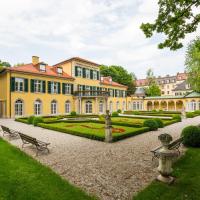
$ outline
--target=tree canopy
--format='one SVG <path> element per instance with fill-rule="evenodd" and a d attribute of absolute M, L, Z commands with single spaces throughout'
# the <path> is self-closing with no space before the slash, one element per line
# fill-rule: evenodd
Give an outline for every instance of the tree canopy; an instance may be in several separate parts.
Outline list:
<path fill-rule="evenodd" d="M 186 70 L 188 74 L 188 84 L 189 82 L 191 86 L 194 91 L 199 92 L 200 92 L 200 37 L 197 37 L 196 39 L 191 42 L 188 46 L 186 53 L 186 61 L 185 59 Z"/>
<path fill-rule="evenodd" d="M 11 67 L 10 63 L 8 62 L 7 62 L 0 60 L 0 66 L 5 67 L 3 66 L 7 67 Z"/>
<path fill-rule="evenodd" d="M 121 66 L 111 65 L 112 66 L 101 65 L 100 68 L 101 75 L 106 77 L 107 76 L 111 76 L 113 80 L 114 81 L 124 85 L 128 86 L 128 95 L 133 94 L 135 91 L 135 83 L 136 77 L 134 73 L 128 73 L 128 71 Z"/>
<path fill-rule="evenodd" d="M 176 50 L 182 47 L 183 45 L 181 40 L 185 38 L 186 34 L 188 34 L 196 31 L 199 23 L 200 21 L 200 0 L 159 0 L 158 3 L 159 6 L 159 10 L 157 18 L 154 23 L 142 23 L 141 28 L 147 38 L 151 38 L 154 33 L 155 32 L 159 33 L 163 33 L 165 34 L 167 38 L 157 46 L 161 49 L 168 47 L 172 50 Z M 195 11 L 195 9 L 198 9 L 198 12 Z"/>

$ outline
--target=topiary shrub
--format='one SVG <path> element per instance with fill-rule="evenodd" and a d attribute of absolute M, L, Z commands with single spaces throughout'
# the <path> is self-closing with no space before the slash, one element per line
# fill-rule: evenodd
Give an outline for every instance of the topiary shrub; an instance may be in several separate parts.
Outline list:
<path fill-rule="evenodd" d="M 195 114 L 192 112 L 187 112 L 186 115 L 187 118 L 191 118 L 195 117 Z"/>
<path fill-rule="evenodd" d="M 75 111 L 73 111 L 69 114 L 72 116 L 76 116 L 77 115 Z"/>
<path fill-rule="evenodd" d="M 140 112 L 138 111 L 133 111 L 133 114 L 136 115 L 140 115 Z"/>
<path fill-rule="evenodd" d="M 152 130 L 157 130 L 158 128 L 158 124 L 155 120 L 151 119 L 148 119 L 144 121 L 143 126 L 145 127 L 149 127 L 151 131 Z"/>
<path fill-rule="evenodd" d="M 195 114 L 200 115 L 200 110 L 195 110 L 197 111 L 194 111 Z"/>
<path fill-rule="evenodd" d="M 120 113 L 122 112 L 121 109 L 118 109 L 117 112 Z"/>
<path fill-rule="evenodd" d="M 30 116 L 30 118 L 29 116 L 27 120 L 28 124 L 33 124 L 33 119 L 34 121 L 35 116 Z"/>
<path fill-rule="evenodd" d="M 200 147 L 200 128 L 196 126 L 189 126 L 185 128 L 184 128 L 181 135 L 183 136 L 183 143 L 185 146 L 196 147 Z"/>
<path fill-rule="evenodd" d="M 101 114 L 103 115 L 99 115 L 99 121 L 105 121 L 105 115 Z"/>
<path fill-rule="evenodd" d="M 157 112 L 154 108 L 152 111 L 153 112 Z"/>
<path fill-rule="evenodd" d="M 119 113 L 117 112 L 113 112 L 112 115 L 112 117 L 118 117 L 119 115 Z"/>
<path fill-rule="evenodd" d="M 153 119 L 157 122 L 158 126 L 158 128 L 163 128 L 164 126 L 164 125 L 163 121 L 159 118 L 158 118 Z"/>
<path fill-rule="evenodd" d="M 182 115 L 176 114 L 174 115 L 173 115 L 172 119 L 177 120 L 179 122 L 181 122 L 182 121 L 181 116 Z"/>
<path fill-rule="evenodd" d="M 38 123 L 43 123 L 44 122 L 42 117 L 34 117 L 33 121 L 33 125 L 36 126 L 37 126 Z"/>

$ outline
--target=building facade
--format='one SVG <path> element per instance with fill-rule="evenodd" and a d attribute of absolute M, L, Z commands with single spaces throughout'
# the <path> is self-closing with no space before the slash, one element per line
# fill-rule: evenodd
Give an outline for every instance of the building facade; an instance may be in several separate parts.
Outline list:
<path fill-rule="evenodd" d="M 99 65 L 93 62 L 77 57 L 66 60 L 50 67 L 48 64 L 39 61 L 39 57 L 33 56 L 32 59 L 32 63 L 21 66 L 6 68 L 0 73 L 0 117 L 4 117 L 9 118 L 25 116 L 37 115 L 39 116 L 60 115 L 70 114 L 71 110 L 79 114 L 103 114 L 108 108 L 111 112 L 120 109 L 123 111 L 126 110 L 126 99 L 127 87 L 113 81 L 111 77 L 101 77 L 99 67 Z"/>

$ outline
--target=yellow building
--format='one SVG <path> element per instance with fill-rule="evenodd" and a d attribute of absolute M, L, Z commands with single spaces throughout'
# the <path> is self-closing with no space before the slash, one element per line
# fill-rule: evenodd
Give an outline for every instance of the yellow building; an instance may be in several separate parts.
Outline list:
<path fill-rule="evenodd" d="M 66 60 L 53 66 L 49 66 L 45 63 L 39 61 L 39 57 L 33 55 L 32 59 L 32 63 L 16 67 L 6 68 L 0 72 L 0 117 L 6 117 L 8 118 L 35 115 L 59 115 L 69 114 L 72 110 L 80 114 L 100 114 L 105 113 L 106 109 L 110 109 L 111 112 L 121 109 L 122 111 L 126 110 L 126 97 L 127 87 L 113 81 L 111 77 L 101 77 L 100 72 L 99 65 L 93 62 L 77 57 Z"/>

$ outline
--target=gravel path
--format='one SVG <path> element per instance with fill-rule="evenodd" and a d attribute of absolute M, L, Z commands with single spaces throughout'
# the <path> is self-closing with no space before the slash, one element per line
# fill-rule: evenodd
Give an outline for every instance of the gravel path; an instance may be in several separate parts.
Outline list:
<path fill-rule="evenodd" d="M 57 132 L 35 127 L 14 121 L 10 119 L 0 119 L 0 124 L 4 125 L 44 141 L 51 143 L 50 148 L 51 153 L 47 155 L 42 155 L 35 157 L 35 152 L 33 148 L 29 147 L 25 148 L 26 152 L 31 155 L 44 164 L 50 167 L 73 184 L 79 186 L 89 193 L 97 195 L 101 200 L 129 200 L 137 192 L 143 188 L 153 180 L 156 176 L 156 165 L 151 160 L 152 156 L 150 150 L 159 145 L 158 135 L 162 133 L 170 133 L 174 139 L 179 137 L 182 129 L 186 126 L 191 124 L 196 125 L 200 122 L 200 116 L 192 119 L 184 119 L 182 122 L 171 125 L 159 130 L 146 133 L 111 144 L 108 144 L 80 137 Z M 21 147 L 21 142 L 18 138 L 17 140 L 11 140 L 10 142 L 15 145 Z"/>

